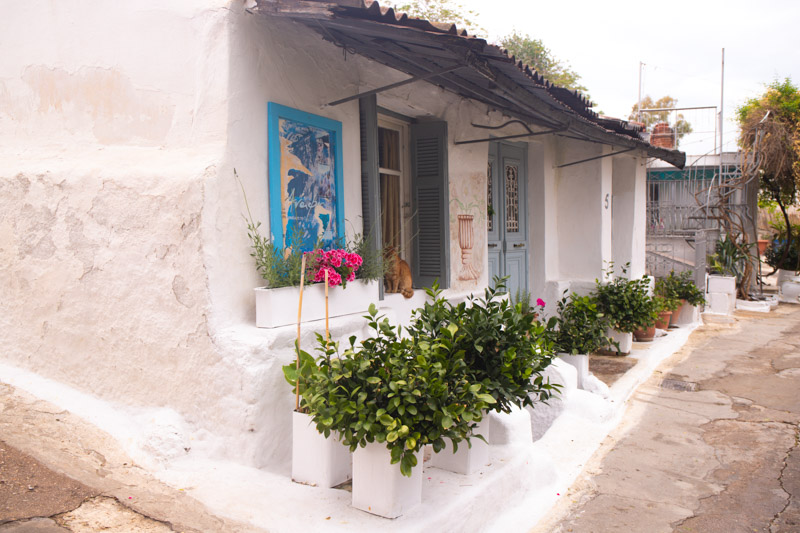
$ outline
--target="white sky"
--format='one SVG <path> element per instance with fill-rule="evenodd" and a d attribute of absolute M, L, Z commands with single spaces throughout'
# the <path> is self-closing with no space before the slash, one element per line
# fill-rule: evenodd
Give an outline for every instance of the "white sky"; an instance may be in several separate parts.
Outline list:
<path fill-rule="evenodd" d="M 569 64 L 581 77 L 596 105 L 594 109 L 610 116 L 626 118 L 638 97 L 639 61 L 644 62 L 642 94 L 658 98 L 667 94 L 676 98 L 679 106 L 720 106 L 721 50 L 725 47 L 724 142 L 726 150 L 736 150 L 735 109 L 748 98 L 762 94 L 765 84 L 777 78 L 789 77 L 800 86 L 800 0 L 713 0 L 675 0 L 671 2 L 556 0 L 544 2 L 533 0 L 455 0 L 478 14 L 476 22 L 488 31 L 492 43 L 515 30 L 542 40 L 556 58 Z M 682 139 L 680 148 L 690 154 L 703 154 L 714 149 L 714 110 L 684 112 L 684 116 L 698 132 Z"/>

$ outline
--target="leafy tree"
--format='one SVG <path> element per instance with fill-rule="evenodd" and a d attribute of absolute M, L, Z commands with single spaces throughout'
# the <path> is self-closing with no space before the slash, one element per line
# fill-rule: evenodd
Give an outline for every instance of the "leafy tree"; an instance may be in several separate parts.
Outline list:
<path fill-rule="evenodd" d="M 670 122 L 669 118 L 674 112 L 670 111 L 650 112 L 645 112 L 641 113 L 641 121 L 639 118 L 639 103 L 633 105 L 629 120 L 639 120 L 644 123 L 646 130 L 651 130 L 653 125 L 660 122 Z M 669 96 L 665 96 L 655 101 L 648 95 L 643 98 L 641 102 L 641 109 L 673 109 L 677 107 L 678 100 Z M 678 144 L 682 137 L 693 131 L 691 124 L 686 121 L 682 113 L 677 113 L 676 122 L 674 126 L 676 132 Z"/>
<path fill-rule="evenodd" d="M 790 77 L 782 81 L 776 80 L 767 86 L 765 91 L 761 96 L 747 100 L 737 111 L 737 117 L 741 130 L 739 142 L 747 158 L 756 162 L 760 176 L 760 188 L 762 195 L 776 202 L 781 210 L 786 228 L 786 245 L 778 265 L 784 264 L 792 243 L 792 228 L 786 208 L 797 202 L 800 185 L 800 90 L 792 83 Z"/>
<path fill-rule="evenodd" d="M 548 80 L 557 85 L 582 92 L 588 99 L 587 88 L 580 83 L 581 76 L 571 69 L 568 63 L 558 60 L 540 39 L 536 39 L 515 32 L 501 39 L 501 45 L 517 58 L 531 67 Z"/>
<path fill-rule="evenodd" d="M 486 35 L 486 30 L 473 21 L 479 15 L 474 11 L 467 9 L 460 3 L 455 0 L 412 0 L 406 3 L 390 2 L 398 10 L 407 13 L 410 17 L 420 18 L 435 22 L 454 24 L 460 29 L 466 29 L 471 35 Z"/>

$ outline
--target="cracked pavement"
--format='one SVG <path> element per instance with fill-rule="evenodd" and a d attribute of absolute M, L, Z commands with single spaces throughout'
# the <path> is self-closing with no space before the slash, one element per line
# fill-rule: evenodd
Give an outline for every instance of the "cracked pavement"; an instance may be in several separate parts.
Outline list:
<path fill-rule="evenodd" d="M 653 376 L 632 397 L 622 425 L 612 432 L 570 489 L 533 532 L 537 533 L 670 532 L 691 533 L 800 532 L 800 306 L 782 305 L 769 314 L 737 312 L 734 319 L 708 317 L 708 323 L 697 330 L 684 348 L 664 362 Z M 671 385 L 686 384 L 683 391 Z"/>

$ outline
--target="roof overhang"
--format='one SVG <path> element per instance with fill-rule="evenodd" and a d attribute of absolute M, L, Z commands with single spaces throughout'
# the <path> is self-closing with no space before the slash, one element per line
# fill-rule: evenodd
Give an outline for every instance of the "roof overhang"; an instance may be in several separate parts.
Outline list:
<path fill-rule="evenodd" d="M 393 9 L 381 8 L 378 3 L 332 2 L 305 0 L 257 0 L 255 11 L 273 17 L 284 17 L 305 25 L 333 44 L 414 77 L 422 78 L 460 96 L 480 102 L 509 116 L 543 128 L 560 131 L 554 135 L 638 150 L 682 169 L 685 164 L 684 152 L 656 147 L 638 138 L 638 133 L 625 122 L 603 119 L 591 110 L 591 104 L 580 93 L 550 84 L 530 68 L 508 56 L 505 51 L 479 38 L 472 37 L 450 25 L 445 26 L 395 13 Z"/>

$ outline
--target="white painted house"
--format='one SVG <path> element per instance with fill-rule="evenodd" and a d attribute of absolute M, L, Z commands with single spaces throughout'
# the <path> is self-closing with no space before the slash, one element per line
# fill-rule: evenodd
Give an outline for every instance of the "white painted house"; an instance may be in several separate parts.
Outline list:
<path fill-rule="evenodd" d="M 293 357 L 294 327 L 256 328 L 253 289 L 263 284 L 255 271 L 243 218 L 245 207 L 234 169 L 241 179 L 254 215 L 270 231 L 269 167 L 278 155 L 269 138 L 270 109 L 287 109 L 340 124 L 340 214 L 348 235 L 362 231 L 364 217 L 372 227 L 394 227 L 381 240 L 393 239 L 413 268 L 417 289 L 438 279 L 454 299 L 484 288 L 495 273 L 510 275 L 512 285 L 553 303 L 565 288 L 591 285 L 608 261 L 631 264 L 630 275 L 641 276 L 645 269 L 646 158 L 656 157 L 682 167 L 684 155 L 640 141 L 635 125 L 596 116 L 582 96 L 549 84 L 483 40 L 384 10 L 376 3 L 249 0 L 84 0 L 5 2 L 0 23 L 0 341 L 0 372 L 29 371 L 106 401 L 139 425 L 130 444 L 156 461 L 201 453 L 276 472 L 287 472 L 290 452 L 289 430 L 294 398 L 280 371 Z M 419 289 L 410 301 L 392 293 L 379 302 L 384 312 L 402 322 L 425 295 Z M 333 337 L 368 334 L 358 314 L 332 320 Z M 305 347 L 321 322 L 303 324 Z M 487 219 L 489 197 L 495 214 Z"/>

